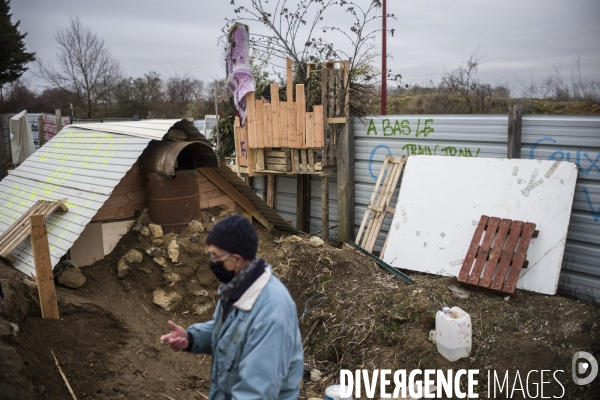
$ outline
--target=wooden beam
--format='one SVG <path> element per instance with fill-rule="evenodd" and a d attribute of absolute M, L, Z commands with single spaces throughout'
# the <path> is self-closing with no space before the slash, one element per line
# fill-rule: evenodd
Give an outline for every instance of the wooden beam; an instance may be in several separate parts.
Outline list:
<path fill-rule="evenodd" d="M 255 97 L 255 92 L 251 92 L 246 95 L 246 105 L 247 109 L 246 120 L 246 125 L 248 128 L 247 134 L 248 136 L 248 148 L 257 148 L 256 123 Z"/>
<path fill-rule="evenodd" d="M 508 117 L 508 127 L 507 150 L 507 158 L 512 159 L 521 159 L 521 148 L 522 114 L 522 105 L 513 105 Z"/>
<path fill-rule="evenodd" d="M 273 141 L 274 143 L 273 136 L 273 124 L 272 103 L 265 103 L 262 105 L 263 111 L 263 118 L 264 140 L 264 148 L 274 148 Z"/>
<path fill-rule="evenodd" d="M 337 117 L 335 118 L 327 118 L 327 123 L 332 124 L 337 124 L 335 123 L 344 124 L 347 122 L 347 118 L 345 117 Z"/>
<path fill-rule="evenodd" d="M 301 174 L 303 175 L 297 175 L 297 212 L 296 229 L 300 231 L 308 233 L 310 228 L 310 203 L 311 179 L 310 175 Z"/>
<path fill-rule="evenodd" d="M 256 149 L 255 153 L 256 165 L 256 169 L 257 171 L 264 170 L 265 168 L 265 150 L 262 148 L 258 149 Z"/>
<path fill-rule="evenodd" d="M 280 106 L 279 95 L 279 88 L 277 83 L 270 84 L 271 102 L 271 109 L 272 115 L 271 119 L 272 125 L 271 130 L 273 138 L 272 139 L 272 146 L 277 148 L 281 146 L 281 132 L 279 120 L 280 115 L 280 111 L 279 104 Z"/>
<path fill-rule="evenodd" d="M 338 238 L 339 242 L 344 243 L 354 238 L 354 229 L 355 225 L 354 212 L 355 167 L 354 166 L 354 141 L 352 124 L 344 124 L 337 145 L 337 162 L 338 194 Z"/>
<path fill-rule="evenodd" d="M 287 102 L 288 110 L 287 117 L 287 128 L 288 146 L 291 148 L 298 148 L 298 138 L 296 128 L 297 130 L 296 112 L 297 114 L 297 103 Z"/>
<path fill-rule="evenodd" d="M 55 109 L 56 127 L 56 134 L 58 134 L 62 129 L 62 122 L 61 113 L 61 109 Z"/>
<path fill-rule="evenodd" d="M 286 69 L 287 73 L 286 94 L 286 100 L 288 104 L 293 103 L 294 99 L 293 92 L 293 74 L 292 63 L 291 59 L 287 58 L 286 60 L 286 64 L 287 68 Z"/>
<path fill-rule="evenodd" d="M 268 221 L 268 219 L 258 211 L 249 199 L 248 199 L 231 184 L 216 171 L 212 168 L 206 167 L 204 168 L 198 168 L 198 171 L 216 186 L 226 194 L 236 203 L 254 217 L 259 222 L 269 230 L 273 230 L 274 225 Z"/>
<path fill-rule="evenodd" d="M 329 174 L 321 175 L 322 206 L 322 238 L 326 243 L 329 238 L 329 178 Z"/>
<path fill-rule="evenodd" d="M 314 123 L 313 134 L 313 146 L 316 148 L 323 148 L 324 140 L 324 135 L 323 112 L 323 105 L 314 105 L 313 108 L 313 119 Z"/>
<path fill-rule="evenodd" d="M 272 208 L 276 210 L 277 206 L 278 176 L 276 175 L 267 175 L 266 196 L 266 201 L 268 205 Z"/>
<path fill-rule="evenodd" d="M 59 315 L 56 292 L 54 282 L 46 227 L 44 215 L 37 214 L 29 216 L 31 228 L 31 239 L 34 262 L 35 267 L 42 318 L 48 318 L 59 319 Z"/>
<path fill-rule="evenodd" d="M 342 62 L 341 64 L 344 71 L 344 89 L 343 89 L 345 94 L 344 99 L 344 110 L 345 108 L 344 114 L 348 119 L 350 115 L 350 101 L 349 78 L 349 64 L 351 63 L 347 60 Z"/>
<path fill-rule="evenodd" d="M 264 118 L 264 111 L 263 106 L 264 102 L 261 98 L 260 100 L 255 100 L 255 118 L 256 124 L 255 122 L 256 138 L 256 148 L 265 148 L 265 141 Z"/>
<path fill-rule="evenodd" d="M 288 104 L 290 103 L 284 102 L 279 102 L 279 126 L 280 134 L 279 132 L 280 138 L 280 147 L 284 148 L 289 146 L 288 131 L 287 123 L 288 119 Z"/>
<path fill-rule="evenodd" d="M 296 133 L 298 148 L 306 148 L 306 107 L 305 88 L 303 84 L 297 84 L 296 87 Z"/>

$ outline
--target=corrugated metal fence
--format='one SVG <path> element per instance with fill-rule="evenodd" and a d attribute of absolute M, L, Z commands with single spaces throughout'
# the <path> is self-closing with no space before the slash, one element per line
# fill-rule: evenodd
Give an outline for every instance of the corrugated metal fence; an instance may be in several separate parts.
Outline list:
<path fill-rule="evenodd" d="M 592 297 L 600 302 L 600 117 L 527 115 L 523 117 L 522 140 L 522 158 L 530 158 L 575 161 L 580 168 L 559 289 L 564 293 L 574 294 L 581 298 Z M 388 154 L 395 156 L 423 154 L 463 157 L 506 157 L 508 124 L 508 115 L 397 115 L 393 116 L 374 116 L 354 121 L 355 151 L 355 222 L 357 231 L 365 211 L 384 158 Z M 280 176 L 279 181 L 278 210 L 281 215 L 295 224 L 296 215 L 296 177 Z M 313 178 L 311 192 L 311 231 L 319 230 L 321 221 L 320 193 L 321 187 L 319 178 Z M 330 180 L 330 225 L 337 225 L 337 187 L 334 175 Z M 389 215 L 383 226 L 375 250 L 380 251 L 392 219 Z M 262 192 L 262 179 L 255 178 L 255 191 Z M 393 206 L 397 200 L 397 192 L 392 201 Z M 336 232 L 332 230 L 331 236 L 335 238 Z"/>
<path fill-rule="evenodd" d="M 565 252 L 563 260 L 559 289 L 564 293 L 572 294 L 584 299 L 594 298 L 600 302 L 600 117 L 590 116 L 558 116 L 528 115 L 523 117 L 521 158 L 536 159 L 543 159 L 575 162 L 579 169 Z"/>

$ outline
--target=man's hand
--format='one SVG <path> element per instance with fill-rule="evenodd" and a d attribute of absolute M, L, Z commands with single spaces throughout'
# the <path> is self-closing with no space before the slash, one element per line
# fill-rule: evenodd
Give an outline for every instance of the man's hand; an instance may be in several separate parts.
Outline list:
<path fill-rule="evenodd" d="M 162 336 L 161 336 L 160 340 L 169 344 L 173 351 L 178 352 L 187 349 L 188 345 L 188 335 L 186 330 L 182 327 L 176 324 L 169 320 L 168 324 L 171 330 L 171 332 Z"/>

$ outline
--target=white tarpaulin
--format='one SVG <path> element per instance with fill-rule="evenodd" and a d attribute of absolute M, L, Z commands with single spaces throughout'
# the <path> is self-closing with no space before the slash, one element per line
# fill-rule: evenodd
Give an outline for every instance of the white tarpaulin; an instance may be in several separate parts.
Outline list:
<path fill-rule="evenodd" d="M 22 163 L 26 159 L 35 151 L 31 129 L 26 111 L 23 111 L 12 117 L 9 122 L 9 126 L 11 137 L 12 160 L 15 165 Z"/>
<path fill-rule="evenodd" d="M 457 276 L 461 267 L 479 219 L 483 215 L 535 223 L 540 235 L 532 240 L 527 253 L 528 267 L 521 270 L 517 288 L 548 294 L 556 294 L 577 176 L 577 166 L 570 162 L 510 159 L 427 156 L 411 156 L 407 162 L 385 252 L 384 261 L 393 266 L 404 269 L 441 275 Z"/>

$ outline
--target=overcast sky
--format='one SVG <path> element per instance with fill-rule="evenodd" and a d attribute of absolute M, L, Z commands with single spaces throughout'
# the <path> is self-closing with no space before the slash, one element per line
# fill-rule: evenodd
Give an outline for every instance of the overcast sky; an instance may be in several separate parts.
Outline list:
<path fill-rule="evenodd" d="M 600 0 L 388 0 L 388 12 L 396 15 L 398 20 L 389 20 L 388 27 L 396 29 L 395 36 L 388 39 L 389 67 L 409 81 L 426 78 L 437 79 L 446 71 L 450 71 L 466 60 L 478 47 L 485 60 L 479 71 L 479 76 L 489 83 L 506 82 L 516 90 L 520 87 L 515 77 L 528 82 L 531 73 L 537 82 L 551 73 L 554 65 L 569 75 L 575 59 L 580 56 L 583 76 L 589 79 L 600 80 Z M 229 0 L 11 0 L 13 22 L 21 20 L 20 31 L 28 34 L 25 40 L 28 51 L 34 51 L 43 61 L 51 61 L 56 49 L 54 36 L 59 28 L 67 26 L 70 15 L 75 15 L 103 39 L 128 75 L 138 77 L 149 71 L 157 71 L 163 76 L 186 72 L 205 81 L 224 77 L 224 68 L 217 42 L 226 19 L 235 15 Z M 349 26 L 350 19 L 337 8 L 325 18 L 324 25 Z M 42 83 L 28 72 L 25 76 L 35 84 Z M 236 4 L 249 4 L 250 0 L 236 0 Z M 255 33 L 262 28 L 254 25 L 250 27 Z M 379 35 L 376 43 L 379 53 L 381 40 Z M 370 0 L 354 0 L 367 5 Z M 372 28 L 380 25 L 379 19 Z"/>

